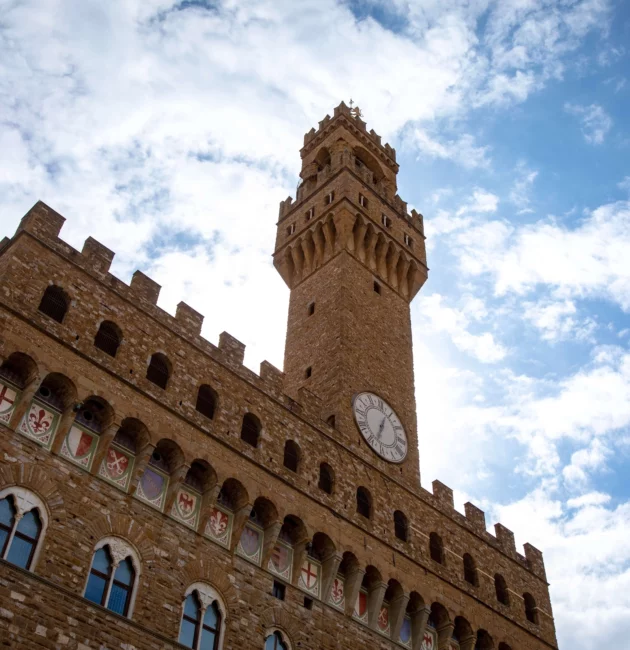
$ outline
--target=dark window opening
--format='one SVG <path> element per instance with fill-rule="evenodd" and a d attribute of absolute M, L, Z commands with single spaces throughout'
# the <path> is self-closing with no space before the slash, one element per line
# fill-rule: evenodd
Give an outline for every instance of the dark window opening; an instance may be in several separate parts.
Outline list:
<path fill-rule="evenodd" d="M 442 540 L 440 536 L 437 533 L 433 532 L 430 535 L 430 556 L 432 560 L 440 564 L 444 564 L 444 552 Z"/>
<path fill-rule="evenodd" d="M 335 428 L 336 423 L 335 420 L 335 414 L 331 415 L 326 419 L 326 423 L 330 426 L 334 428 Z"/>
<path fill-rule="evenodd" d="M 373 288 L 375 293 L 376 293 L 380 295 L 381 293 L 381 287 L 379 283 L 375 281 L 374 280 Z"/>
<path fill-rule="evenodd" d="M 356 494 L 357 504 L 356 509 L 358 514 L 362 515 L 364 517 L 369 519 L 371 515 L 371 499 L 369 493 L 367 489 L 363 487 L 359 487 Z"/>
<path fill-rule="evenodd" d="M 495 574 L 495 588 L 497 600 L 501 603 L 505 605 L 509 605 L 509 594 L 506 581 L 501 574 Z"/>
<path fill-rule="evenodd" d="M 217 401 L 216 394 L 211 387 L 205 384 L 199 387 L 196 405 L 196 410 L 211 420 L 214 416 Z"/>
<path fill-rule="evenodd" d="M 526 617 L 529 622 L 536 624 L 538 624 L 538 614 L 536 605 L 535 600 L 531 594 L 525 593 L 523 596 L 525 608 Z"/>
<path fill-rule="evenodd" d="M 146 378 L 153 383 L 163 389 L 166 389 L 170 375 L 169 362 L 165 355 L 156 352 L 151 358 L 149 365 L 147 369 Z"/>
<path fill-rule="evenodd" d="M 38 310 L 59 323 L 62 323 L 68 309 L 70 300 L 66 293 L 61 287 L 54 285 L 50 285 L 46 289 L 41 299 Z"/>
<path fill-rule="evenodd" d="M 275 580 L 274 580 L 272 592 L 273 597 L 283 601 L 285 600 L 286 589 L 285 585 Z"/>
<path fill-rule="evenodd" d="M 284 456 L 283 463 L 286 468 L 293 472 L 297 473 L 299 465 L 300 455 L 299 448 L 297 444 L 292 440 L 288 440 L 285 444 L 284 451 Z"/>
<path fill-rule="evenodd" d="M 261 428 L 260 422 L 258 420 L 253 414 L 249 413 L 244 416 L 241 431 L 241 439 L 253 447 L 257 447 Z"/>
<path fill-rule="evenodd" d="M 321 463 L 320 468 L 318 486 L 321 490 L 328 494 L 332 494 L 333 490 L 334 480 L 334 475 L 331 467 L 325 463 Z"/>
<path fill-rule="evenodd" d="M 312 610 L 313 606 L 313 599 L 312 599 L 308 597 L 304 597 L 304 608 L 308 610 Z"/>
<path fill-rule="evenodd" d="M 394 514 L 394 519 L 395 537 L 407 543 L 408 539 L 408 522 L 406 516 L 401 511 L 397 510 Z"/>
<path fill-rule="evenodd" d="M 468 554 L 464 554 L 463 558 L 464 570 L 464 577 L 465 581 L 474 586 L 478 586 L 478 580 L 476 567 L 473 558 Z"/>
<path fill-rule="evenodd" d="M 308 305 L 308 315 L 311 316 L 315 313 L 315 304 L 316 303 L 312 302 Z"/>
<path fill-rule="evenodd" d="M 109 321 L 104 321 L 100 326 L 95 338 L 94 343 L 95 346 L 110 356 L 115 357 L 121 341 L 121 334 L 119 328 L 113 323 Z"/>
<path fill-rule="evenodd" d="M 312 375 L 312 367 L 310 366 L 308 367 L 307 367 L 305 372 L 305 376 L 307 379 L 311 377 Z"/>

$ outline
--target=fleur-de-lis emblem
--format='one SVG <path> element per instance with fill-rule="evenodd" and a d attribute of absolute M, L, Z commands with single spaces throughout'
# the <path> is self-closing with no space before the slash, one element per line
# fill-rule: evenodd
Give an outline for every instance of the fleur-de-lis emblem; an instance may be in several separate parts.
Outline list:
<path fill-rule="evenodd" d="M 224 533 L 227 528 L 228 519 L 226 515 L 219 510 L 215 510 L 212 514 L 210 518 L 210 524 L 215 535 L 220 535 Z"/>
<path fill-rule="evenodd" d="M 344 590 L 343 585 L 339 579 L 335 579 L 333 585 L 332 591 L 333 599 L 338 603 L 342 599 L 344 594 Z"/>
<path fill-rule="evenodd" d="M 29 419 L 31 427 L 35 433 L 42 433 L 48 430 L 51 424 L 50 418 L 49 418 L 47 413 L 44 409 L 40 409 L 37 413 L 31 412 L 29 415 Z"/>

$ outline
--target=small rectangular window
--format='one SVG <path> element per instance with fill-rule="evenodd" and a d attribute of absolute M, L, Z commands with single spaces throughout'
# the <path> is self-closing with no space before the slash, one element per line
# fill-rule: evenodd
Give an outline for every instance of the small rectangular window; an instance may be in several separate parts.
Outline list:
<path fill-rule="evenodd" d="M 362 207 L 367 208 L 368 206 L 368 201 L 365 196 L 364 196 L 361 194 L 359 194 L 359 203 Z"/>
<path fill-rule="evenodd" d="M 409 235 L 405 233 L 404 236 L 404 244 L 411 248 L 413 245 L 413 240 Z"/>
<path fill-rule="evenodd" d="M 305 217 L 307 222 L 308 221 L 311 220 L 314 216 L 314 207 L 311 207 L 306 213 Z"/>
<path fill-rule="evenodd" d="M 307 367 L 305 372 L 305 376 L 307 379 L 311 377 L 312 375 L 312 367 L 308 366 L 310 367 Z"/>
<path fill-rule="evenodd" d="M 285 585 L 275 580 L 274 580 L 272 593 L 273 597 L 283 601 L 285 600 L 285 595 L 286 589 Z"/>
<path fill-rule="evenodd" d="M 325 204 L 327 205 L 332 204 L 332 203 L 334 199 L 334 192 L 330 192 L 330 193 L 326 195 L 325 200 Z"/>
<path fill-rule="evenodd" d="M 304 599 L 304 608 L 308 610 L 312 610 L 313 604 L 313 599 L 310 598 L 305 596 Z"/>
<path fill-rule="evenodd" d="M 316 303 L 312 302 L 308 305 L 308 315 L 311 316 L 315 313 L 315 304 Z"/>
<path fill-rule="evenodd" d="M 391 227 L 391 221 L 387 215 L 383 214 L 382 215 L 382 225 L 387 228 Z"/>
<path fill-rule="evenodd" d="M 295 224 L 292 224 L 287 227 L 287 235 L 291 235 L 294 234 L 295 230 Z"/>
<path fill-rule="evenodd" d="M 381 287 L 379 283 L 375 281 L 374 282 L 373 286 L 374 292 L 375 292 L 380 295 L 381 291 Z"/>

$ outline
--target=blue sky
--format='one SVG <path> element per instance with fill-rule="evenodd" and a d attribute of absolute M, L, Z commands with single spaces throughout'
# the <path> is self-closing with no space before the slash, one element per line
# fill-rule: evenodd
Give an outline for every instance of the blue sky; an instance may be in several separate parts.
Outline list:
<path fill-rule="evenodd" d="M 51 0 L 0 0 L 0 234 L 12 234 L 21 216 L 39 198 L 68 217 L 62 236 L 79 249 L 90 234 L 117 252 L 113 272 L 126 281 L 138 266 L 164 285 L 159 304 L 172 313 L 182 299 L 206 315 L 203 334 L 214 342 L 225 329 L 247 344 L 246 362 L 255 370 L 263 358 L 282 366 L 288 291 L 270 263 L 279 201 L 295 193 L 302 136 L 342 99 L 358 101 L 368 124 L 398 149 L 400 195 L 424 215 L 431 277 L 412 306 L 422 478 L 426 488 L 436 477 L 454 488 L 459 509 L 468 498 L 486 509 L 488 524 L 500 521 L 514 530 L 519 544 L 529 541 L 545 552 L 560 646 L 580 650 L 599 645 L 623 646 L 630 633 L 630 291 L 630 47 L 630 5 L 610 0 L 408 0 L 335 2 L 331 0 L 229 0 L 214 2 Z"/>

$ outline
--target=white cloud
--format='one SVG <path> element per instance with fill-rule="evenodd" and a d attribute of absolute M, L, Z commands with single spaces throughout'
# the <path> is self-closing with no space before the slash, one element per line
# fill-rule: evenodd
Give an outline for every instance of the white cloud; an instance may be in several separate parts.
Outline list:
<path fill-rule="evenodd" d="M 496 212 L 499 201 L 499 196 L 480 188 L 475 188 L 472 195 L 465 204 L 458 209 L 456 214 L 459 216 L 466 213 L 491 213 Z"/>
<path fill-rule="evenodd" d="M 454 345 L 461 351 L 484 363 L 494 363 L 503 359 L 509 351 L 502 344 L 496 341 L 492 333 L 488 332 L 474 334 L 469 331 L 469 326 L 474 323 L 482 321 L 487 315 L 485 307 L 481 301 L 470 297 L 464 301 L 461 308 L 450 307 L 446 305 L 444 297 L 439 294 L 435 293 L 427 296 L 421 296 L 419 302 L 419 309 L 425 324 L 431 331 L 445 333 L 449 335 Z"/>
<path fill-rule="evenodd" d="M 416 148 L 423 154 L 434 158 L 452 160 L 466 168 L 488 168 L 491 163 L 489 156 L 490 146 L 477 146 L 472 135 L 464 134 L 450 140 L 440 140 L 430 134 L 424 129 L 418 127 L 414 129 L 410 136 Z"/>
<path fill-rule="evenodd" d="M 569 113 L 579 118 L 582 128 L 582 132 L 587 143 L 597 145 L 602 144 L 606 136 L 613 125 L 613 120 L 603 108 L 602 106 L 596 104 L 592 104 L 588 106 L 566 103 L 565 110 Z"/>
<path fill-rule="evenodd" d="M 552 342 L 569 339 L 593 342 L 593 333 L 597 326 L 596 322 L 592 317 L 578 318 L 578 310 L 574 301 L 566 299 L 562 300 L 554 300 L 547 297 L 536 302 L 523 302 L 521 306 L 523 317 L 541 331 L 542 339 Z"/>
<path fill-rule="evenodd" d="M 509 194 L 509 199 L 519 210 L 519 214 L 533 212 L 530 207 L 531 197 L 531 192 L 535 181 L 538 175 L 538 171 L 529 169 L 524 161 L 519 161 L 515 169 L 515 179 Z"/>
<path fill-rule="evenodd" d="M 618 183 L 618 187 L 623 190 L 629 193 L 630 195 L 630 174 L 629 176 L 625 176 L 623 180 L 622 181 Z"/>

